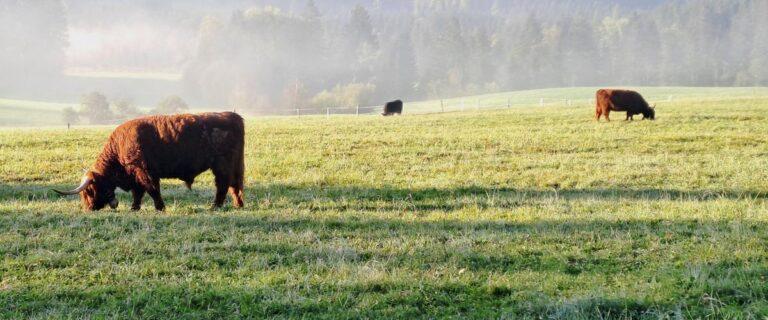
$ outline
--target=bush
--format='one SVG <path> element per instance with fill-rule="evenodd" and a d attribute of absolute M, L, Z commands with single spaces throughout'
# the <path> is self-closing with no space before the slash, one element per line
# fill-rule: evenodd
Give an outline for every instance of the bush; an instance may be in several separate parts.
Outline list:
<path fill-rule="evenodd" d="M 176 114 L 185 112 L 189 109 L 187 103 L 183 99 L 178 96 L 173 95 L 166 98 L 158 104 L 156 108 L 151 111 L 152 114 Z"/>
<path fill-rule="evenodd" d="M 91 93 L 84 95 L 81 100 L 81 104 L 79 112 L 80 116 L 89 119 L 89 124 L 106 124 L 113 120 L 114 116 L 109 107 L 109 104 L 106 97 L 102 94 L 98 92 L 91 92 Z"/>
<path fill-rule="evenodd" d="M 63 117 L 62 117 L 65 124 L 75 124 L 79 123 L 80 119 L 78 112 L 73 108 L 71 107 L 67 107 L 63 109 Z"/>
<path fill-rule="evenodd" d="M 344 86 L 337 85 L 333 90 L 329 91 L 325 90 L 316 95 L 312 100 L 311 104 L 315 107 L 319 108 L 326 107 L 343 107 L 366 106 L 371 103 L 371 99 L 377 86 L 369 83 L 352 83 Z"/>
<path fill-rule="evenodd" d="M 131 101 L 127 100 L 120 100 L 114 103 L 114 107 L 116 115 L 123 120 L 135 118 L 140 116 L 144 114 L 137 108 L 137 107 L 133 105 Z"/>

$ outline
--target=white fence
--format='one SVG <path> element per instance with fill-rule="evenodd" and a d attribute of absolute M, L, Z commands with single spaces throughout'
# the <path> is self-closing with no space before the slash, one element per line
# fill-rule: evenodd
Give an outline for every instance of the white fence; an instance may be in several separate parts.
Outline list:
<path fill-rule="evenodd" d="M 490 97 L 492 98 L 466 98 L 444 99 L 427 102 L 404 103 L 403 114 L 423 114 L 480 110 L 507 109 L 518 107 L 548 107 L 552 106 L 573 107 L 595 106 L 595 99 L 529 98 L 529 99 Z M 379 106 L 308 108 L 297 108 L 273 114 L 277 116 L 323 116 L 328 117 L 340 115 L 351 116 L 380 115 L 383 111 L 384 105 Z M 674 96 L 670 96 L 666 99 L 659 99 L 649 102 L 652 104 L 660 102 L 671 102 Z"/>
<path fill-rule="evenodd" d="M 435 100 L 427 102 L 404 103 L 403 114 L 426 114 L 452 112 L 461 112 L 479 110 L 509 109 L 519 107 L 549 107 L 553 106 L 574 107 L 595 106 L 595 99 L 568 99 L 546 98 L 534 98 L 522 99 L 514 97 L 502 98 L 497 96 L 488 98 L 459 98 Z M 385 106 L 381 106 L 308 108 L 297 108 L 263 114 L 269 116 L 324 116 L 328 118 L 341 115 L 348 116 L 362 116 L 381 115 Z M 652 104 L 662 102 L 669 102 L 673 100 L 673 95 L 665 99 L 659 99 L 649 102 Z M 131 119 L 127 118 L 113 119 L 109 124 L 118 124 Z M 230 108 L 220 108 L 226 110 L 231 110 L 237 112 L 238 110 Z M 70 129 L 70 123 L 66 127 Z"/>

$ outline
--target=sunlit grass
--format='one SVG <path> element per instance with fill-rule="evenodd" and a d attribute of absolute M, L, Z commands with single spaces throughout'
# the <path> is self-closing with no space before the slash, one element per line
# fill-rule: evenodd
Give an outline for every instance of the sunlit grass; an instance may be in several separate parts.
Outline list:
<path fill-rule="evenodd" d="M 566 106 L 394 117 L 319 117 L 251 119 L 247 124 L 247 201 L 245 210 L 208 211 L 213 197 L 210 173 L 199 178 L 191 192 L 174 180 L 163 184 L 167 212 L 154 212 L 148 198 L 141 212 L 128 212 L 129 195 L 121 193 L 119 211 L 80 212 L 78 200 L 56 197 L 47 189 L 71 187 L 78 182 L 82 167 L 89 167 L 111 129 L 0 130 L 0 314 L 4 318 L 79 318 L 83 317 L 210 318 L 278 317 L 347 318 L 415 317 L 592 319 L 597 318 L 759 318 L 768 315 L 768 115 L 768 98 L 750 96 L 745 88 L 744 94 L 733 91 L 696 100 L 676 99 L 658 106 L 658 121 L 595 123 L 591 106 Z"/>

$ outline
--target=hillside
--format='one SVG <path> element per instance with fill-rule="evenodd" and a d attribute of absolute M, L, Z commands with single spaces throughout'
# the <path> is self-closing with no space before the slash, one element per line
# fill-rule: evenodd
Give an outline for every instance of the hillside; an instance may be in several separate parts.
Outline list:
<path fill-rule="evenodd" d="M 9 129 L 0 131 L 0 297 L 0 318 L 98 317 L 145 318 L 549 318 L 553 319 L 638 318 L 759 318 L 768 315 L 768 203 L 765 195 L 768 190 L 768 97 L 710 89 L 711 97 L 676 99 L 658 105 L 658 121 L 595 123 L 591 107 L 564 105 L 394 117 L 284 117 L 252 119 L 247 122 L 247 166 L 246 209 L 209 211 L 213 189 L 209 173 L 202 176 L 191 193 L 176 181 L 164 181 L 163 194 L 169 209 L 161 214 L 146 208 L 139 212 L 128 212 L 129 195 L 120 191 L 118 211 L 80 212 L 78 199 L 57 197 L 47 189 L 71 187 L 78 182 L 81 169 L 91 164 L 109 133 L 109 128 L 46 129 Z M 661 89 L 651 97 L 665 98 L 668 94 Z"/>
<path fill-rule="evenodd" d="M 597 87 L 574 87 L 506 92 L 482 95 L 451 98 L 441 100 L 406 101 L 405 114 L 417 114 L 508 108 L 516 109 L 532 107 L 541 107 L 564 106 L 570 101 L 573 107 L 590 108 Z M 61 110 L 66 107 L 78 108 L 78 99 L 74 97 L 67 102 L 55 102 L 12 99 L 0 99 L 0 128 L 7 127 L 64 127 Z M 716 100 L 740 98 L 768 98 L 768 88 L 763 87 L 731 88 L 658 87 L 631 87 L 640 92 L 651 102 L 662 105 L 677 100 Z M 120 81 L 132 81 L 155 90 L 144 90 L 154 94 L 152 98 L 159 99 L 164 91 L 174 85 L 174 81 L 164 81 L 141 79 L 126 79 Z M 227 107 L 220 107 L 193 105 L 191 112 L 231 110 Z M 101 91 L 106 93 L 108 98 L 119 97 L 119 84 L 104 87 Z M 363 106 L 360 112 L 366 115 L 378 115 L 381 109 L 375 106 L 367 107 Z M 353 114 L 357 111 L 353 108 L 334 108 L 331 114 Z M 149 109 L 154 105 L 150 98 L 136 102 L 144 109 Z M 315 110 L 302 110 L 300 114 L 326 114 L 325 108 Z M 289 110 L 290 114 L 294 114 L 294 110 Z M 108 84 L 107 80 L 101 84 Z"/>

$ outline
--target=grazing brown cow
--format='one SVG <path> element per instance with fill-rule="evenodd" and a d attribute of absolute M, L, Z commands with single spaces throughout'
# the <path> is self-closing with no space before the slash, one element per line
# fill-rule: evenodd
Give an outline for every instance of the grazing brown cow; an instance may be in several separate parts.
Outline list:
<path fill-rule="evenodd" d="M 213 207 L 222 207 L 228 189 L 235 207 L 243 207 L 244 161 L 244 123 L 240 116 L 231 112 L 164 116 L 150 116 L 129 121 L 117 127 L 110 136 L 92 168 L 86 172 L 80 185 L 74 190 L 65 192 L 53 190 L 64 195 L 80 194 L 84 208 L 88 210 L 99 210 L 108 205 L 114 209 L 118 204 L 114 194 L 117 187 L 132 192 L 133 198 L 132 210 L 139 210 L 144 192 L 148 193 L 154 201 L 155 208 L 162 211 L 165 207 L 160 191 L 160 178 L 177 178 L 183 180 L 190 188 L 196 176 L 210 168 L 215 176 L 216 192 Z"/>
<path fill-rule="evenodd" d="M 626 120 L 633 120 L 633 116 L 637 114 L 642 114 L 644 119 L 655 120 L 655 107 L 651 107 L 640 94 L 634 91 L 626 90 L 618 90 L 602 89 L 597 91 L 596 96 L 596 118 L 599 122 L 601 116 L 604 114 L 607 121 L 610 121 L 609 115 L 611 111 L 626 112 Z"/>

